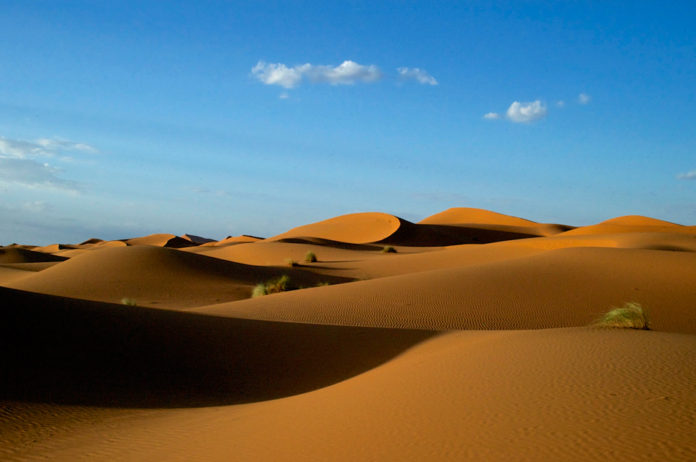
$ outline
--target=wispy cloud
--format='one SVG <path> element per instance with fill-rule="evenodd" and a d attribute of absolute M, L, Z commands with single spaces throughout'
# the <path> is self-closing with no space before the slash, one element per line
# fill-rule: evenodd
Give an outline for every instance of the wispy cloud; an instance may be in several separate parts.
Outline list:
<path fill-rule="evenodd" d="M 591 96 L 585 93 L 580 93 L 578 96 L 578 103 L 582 105 L 584 105 L 588 104 L 591 100 Z"/>
<path fill-rule="evenodd" d="M 501 116 L 499 113 L 493 112 L 489 112 L 485 114 L 484 114 L 483 118 L 485 119 L 492 120 L 497 120 L 501 118 Z"/>
<path fill-rule="evenodd" d="M 66 191 L 75 192 L 79 190 L 77 183 L 58 177 L 60 170 L 45 163 L 38 162 L 30 159 L 14 158 L 4 158 L 0 157 L 0 182 L 13 183 L 19 184 L 30 187 L 47 187 Z"/>
<path fill-rule="evenodd" d="M 556 102 L 556 106 L 560 108 L 561 108 L 565 107 L 565 103 L 566 104 L 564 100 L 560 100 Z"/>
<path fill-rule="evenodd" d="M 252 69 L 252 75 L 266 85 L 277 85 L 289 89 L 296 87 L 305 79 L 313 83 L 327 83 L 331 85 L 350 85 L 361 82 L 366 83 L 375 82 L 381 78 L 382 74 L 378 67 L 373 65 L 363 65 L 347 60 L 337 66 L 305 64 L 289 67 L 281 63 L 267 63 L 260 60 Z"/>
<path fill-rule="evenodd" d="M 401 79 L 404 80 L 414 80 L 421 84 L 430 85 L 434 86 L 438 84 L 437 80 L 425 70 L 418 68 L 399 67 L 397 70 Z"/>
<path fill-rule="evenodd" d="M 29 157 L 51 157 L 61 152 L 73 152 L 98 153 L 97 149 L 85 143 L 78 143 L 67 140 L 56 138 L 43 138 L 33 141 L 11 139 L 0 136 L 0 157 L 26 158 Z"/>
<path fill-rule="evenodd" d="M 65 153 L 98 153 L 97 149 L 87 144 L 75 142 L 58 138 L 41 138 L 34 141 L 23 140 L 0 137 L 0 183 L 11 184 L 18 184 L 29 187 L 36 188 L 41 187 L 73 192 L 79 191 L 79 185 L 73 181 L 61 178 L 61 169 L 43 161 L 49 159 L 66 161 Z"/>
<path fill-rule="evenodd" d="M 547 115 L 547 107 L 539 100 L 523 103 L 516 101 L 511 104 L 506 113 L 507 118 L 511 121 L 517 123 L 528 123 L 542 118 Z"/>
<path fill-rule="evenodd" d="M 696 170 L 693 170 L 688 172 L 677 175 L 678 180 L 679 179 L 686 180 L 696 180 Z"/>

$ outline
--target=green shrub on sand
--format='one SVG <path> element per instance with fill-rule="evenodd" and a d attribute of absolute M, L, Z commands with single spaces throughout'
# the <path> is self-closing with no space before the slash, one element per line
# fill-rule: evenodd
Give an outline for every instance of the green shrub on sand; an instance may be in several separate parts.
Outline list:
<path fill-rule="evenodd" d="M 282 275 L 280 278 L 272 279 L 264 283 L 257 284 L 254 288 L 252 292 L 252 297 L 256 297 L 270 294 L 283 292 L 289 290 L 293 290 L 290 286 L 290 279 L 288 275 Z"/>
<path fill-rule="evenodd" d="M 649 330 L 649 324 L 647 311 L 639 303 L 633 302 L 627 302 L 621 307 L 614 307 L 593 324 L 598 327 L 621 328 L 625 328 Z"/>

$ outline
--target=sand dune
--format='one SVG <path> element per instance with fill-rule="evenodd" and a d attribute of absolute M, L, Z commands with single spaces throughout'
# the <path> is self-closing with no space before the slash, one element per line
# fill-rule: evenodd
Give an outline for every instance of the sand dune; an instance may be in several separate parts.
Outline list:
<path fill-rule="evenodd" d="M 189 234 L 185 234 L 181 237 L 189 241 L 196 245 L 201 245 L 203 244 L 217 242 L 213 239 L 207 238 L 195 235 Z"/>
<path fill-rule="evenodd" d="M 600 460 L 693 460 L 696 450 L 692 385 L 696 377 L 696 340 L 690 335 L 581 329 L 557 329 L 540 331 L 453 332 L 428 340 L 385 364 L 341 383 L 301 395 L 273 401 L 237 406 L 108 414 L 102 410 L 100 421 L 75 425 L 67 435 L 55 430 L 49 436 L 21 422 L 14 422 L 14 434 L 28 433 L 37 439 L 21 456 L 66 459 L 88 453 L 91 460 L 298 460 L 473 460 L 548 460 L 571 461 Z M 82 418 L 79 410 L 66 409 Z"/>
<path fill-rule="evenodd" d="M 266 240 L 244 235 L 212 242 L 190 235 L 159 234 L 120 241 L 87 240 L 81 243 L 46 246 L 36 251 L 17 245 L 0 248 L 0 350 L 6 379 L 0 382 L 0 459 L 7 460 L 565 460 L 696 460 L 696 400 L 692 391 L 696 376 L 696 228 L 644 217 L 626 216 L 575 229 L 564 225 L 544 224 L 479 209 L 454 208 L 414 223 L 388 214 L 365 213 L 346 215 L 303 226 Z M 638 301 L 648 310 L 652 332 L 586 327 L 612 307 Z M 310 288 L 248 299 L 253 285 L 283 274 Z M 120 305 L 122 297 L 134 298 L 139 306 Z M 305 253 L 313 252 L 319 261 L 304 264 Z M 397 253 L 381 253 L 385 244 L 395 246 Z M 346 283 L 315 288 L 317 282 Z"/>
<path fill-rule="evenodd" d="M 28 276 L 32 273 L 25 270 L 18 268 L 12 266 L 14 265 L 0 265 L 0 285 L 7 285 L 11 284 L 16 281 L 24 278 Z"/>
<path fill-rule="evenodd" d="M 565 232 L 566 235 L 603 234 L 659 232 L 691 234 L 696 234 L 696 226 L 684 226 L 662 220 L 647 217 L 630 215 L 632 216 L 619 217 L 604 221 L 599 224 L 581 227 Z"/>
<path fill-rule="evenodd" d="M 605 220 L 599 224 L 606 224 L 629 226 L 636 226 L 640 227 L 647 226 L 672 227 L 681 227 L 681 225 L 663 220 L 637 215 L 628 215 Z"/>
<path fill-rule="evenodd" d="M 142 237 L 133 238 L 124 240 L 125 243 L 130 246 L 143 245 L 148 245 L 161 247 L 180 248 L 195 245 L 192 241 L 172 234 L 161 233 L 157 234 L 154 234 Z"/>
<path fill-rule="evenodd" d="M 241 235 L 239 236 L 229 236 L 226 238 L 219 241 L 210 242 L 202 244 L 202 246 L 224 246 L 233 244 L 246 243 L 256 242 L 264 239 L 262 238 L 253 236 L 245 235 Z"/>
<path fill-rule="evenodd" d="M 344 215 L 308 225 L 298 227 L 268 239 L 271 240 L 278 240 L 290 238 L 296 238 L 311 237 L 356 244 L 370 243 L 384 240 L 393 234 L 401 226 L 401 220 L 393 215 L 373 212 L 369 213 L 359 213 Z"/>
<path fill-rule="evenodd" d="M 436 223 L 423 222 L 416 224 L 395 216 L 382 213 L 356 213 L 333 218 L 328 220 L 296 228 L 268 239 L 274 241 L 302 238 L 316 238 L 352 244 L 380 243 L 409 246 L 441 246 L 471 243 L 486 243 L 541 235 L 536 228 L 513 226 L 497 223 L 485 225 L 478 223 L 471 225 Z"/>
<path fill-rule="evenodd" d="M 220 318 L 181 312 L 85 301 L 0 288 L 2 300 L 0 330 L 1 351 L 6 378 L 0 384 L 0 394 L 4 400 L 47 400 L 54 402 L 108 406 L 174 406 L 255 401 L 291 395 L 330 385 L 374 367 L 434 333 L 428 331 L 339 327 Z"/>
<path fill-rule="evenodd" d="M 696 317 L 688 315 L 696 304 L 696 292 L 692 289 L 696 277 L 696 253 L 633 249 L 587 248 L 568 248 L 485 264 L 427 271 L 327 287 L 214 306 L 198 308 L 200 312 L 239 317 L 300 322 L 408 328 L 443 329 L 524 329 L 577 326 L 586 325 L 613 306 L 632 301 L 641 302 L 650 309 L 655 329 L 664 331 L 696 333 Z"/>
<path fill-rule="evenodd" d="M 468 224 L 502 225 L 513 226 L 530 226 L 534 227 L 540 224 L 530 220 L 498 213 L 487 210 L 475 208 L 455 207 L 425 218 L 418 223 L 423 224 L 441 224 L 445 225 Z"/>
<path fill-rule="evenodd" d="M 89 251 L 56 266 L 8 285 L 14 288 L 42 293 L 119 303 L 123 298 L 134 299 L 139 305 L 184 308 L 203 304 L 248 298 L 254 285 L 287 273 L 297 284 L 311 286 L 321 282 L 343 282 L 341 278 L 317 276 L 313 273 L 294 268 L 277 268 L 255 267 L 165 248 L 149 246 L 128 246 Z"/>
<path fill-rule="evenodd" d="M 40 262 L 63 261 L 65 258 L 48 254 L 42 252 L 29 250 L 20 248 L 0 248 L 0 264 L 9 263 L 21 263 Z"/>

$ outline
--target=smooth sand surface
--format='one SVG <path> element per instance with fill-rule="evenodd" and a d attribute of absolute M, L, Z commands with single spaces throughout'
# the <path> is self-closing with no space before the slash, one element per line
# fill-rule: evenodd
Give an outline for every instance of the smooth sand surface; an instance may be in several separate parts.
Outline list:
<path fill-rule="evenodd" d="M 0 349 L 5 376 L 0 385 L 0 460 L 346 460 L 617 460 L 696 460 L 696 285 L 696 228 L 633 215 L 582 227 L 540 223 L 479 209 L 454 208 L 414 223 L 383 213 L 351 214 L 300 227 L 266 240 L 245 235 L 214 241 L 191 235 L 160 234 L 118 241 L 89 240 L 32 249 L 17 245 L 0 248 Z M 651 331 L 587 327 L 605 312 L 628 301 L 641 303 L 649 312 Z M 249 299 L 255 284 L 284 274 L 306 288 Z M 123 296 L 137 301 L 137 307 L 120 304 Z M 304 263 L 306 253 L 313 252 L 319 261 Z M 381 252 L 388 243 L 397 253 Z"/>
<path fill-rule="evenodd" d="M 35 292 L 116 303 L 128 298 L 143 306 L 184 308 L 225 301 L 250 298 L 253 287 L 257 284 L 287 273 L 298 284 L 313 286 L 323 281 L 342 282 L 340 278 L 319 275 L 297 268 L 277 268 L 255 267 L 166 248 L 143 245 L 136 246 L 105 248 L 84 253 L 60 264 L 15 282 L 7 283 L 8 287 Z"/>
<path fill-rule="evenodd" d="M 580 328 L 535 331 L 453 332 L 421 343 L 383 365 L 333 385 L 304 394 L 276 400 L 234 406 L 150 411 L 99 408 L 90 413 L 79 407 L 62 406 L 49 420 L 69 420 L 33 444 L 27 442 L 29 435 L 49 430 L 30 428 L 22 421 L 9 422 L 2 438 L 18 441 L 12 449 L 2 444 L 8 460 L 37 460 L 46 457 L 55 460 L 262 460 L 585 460 L 691 460 L 695 457 L 693 384 L 696 379 L 696 339 L 690 335 Z M 39 420 L 47 411 L 39 405 L 31 410 Z"/>

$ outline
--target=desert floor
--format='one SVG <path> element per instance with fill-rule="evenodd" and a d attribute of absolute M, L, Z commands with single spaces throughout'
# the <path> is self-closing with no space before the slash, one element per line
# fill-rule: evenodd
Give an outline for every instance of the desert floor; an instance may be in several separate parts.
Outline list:
<path fill-rule="evenodd" d="M 356 461 L 361 460 L 617 460 L 696 460 L 696 227 L 629 215 L 582 227 L 540 223 L 478 209 L 454 208 L 414 223 L 383 213 L 351 214 L 303 226 L 274 237 L 234 236 L 218 241 L 187 235 L 160 234 L 114 241 L 91 239 L 79 244 L 57 244 L 41 247 L 16 244 L 0 247 L 0 358 L 0 459 L 9 461 L 54 460 Z M 595 323 L 604 313 L 629 301 L 641 304 L 649 314 L 650 330 L 602 327 Z M 257 284 L 288 276 L 286 291 L 253 297 Z M 311 251 L 318 261 L 304 261 Z"/>

